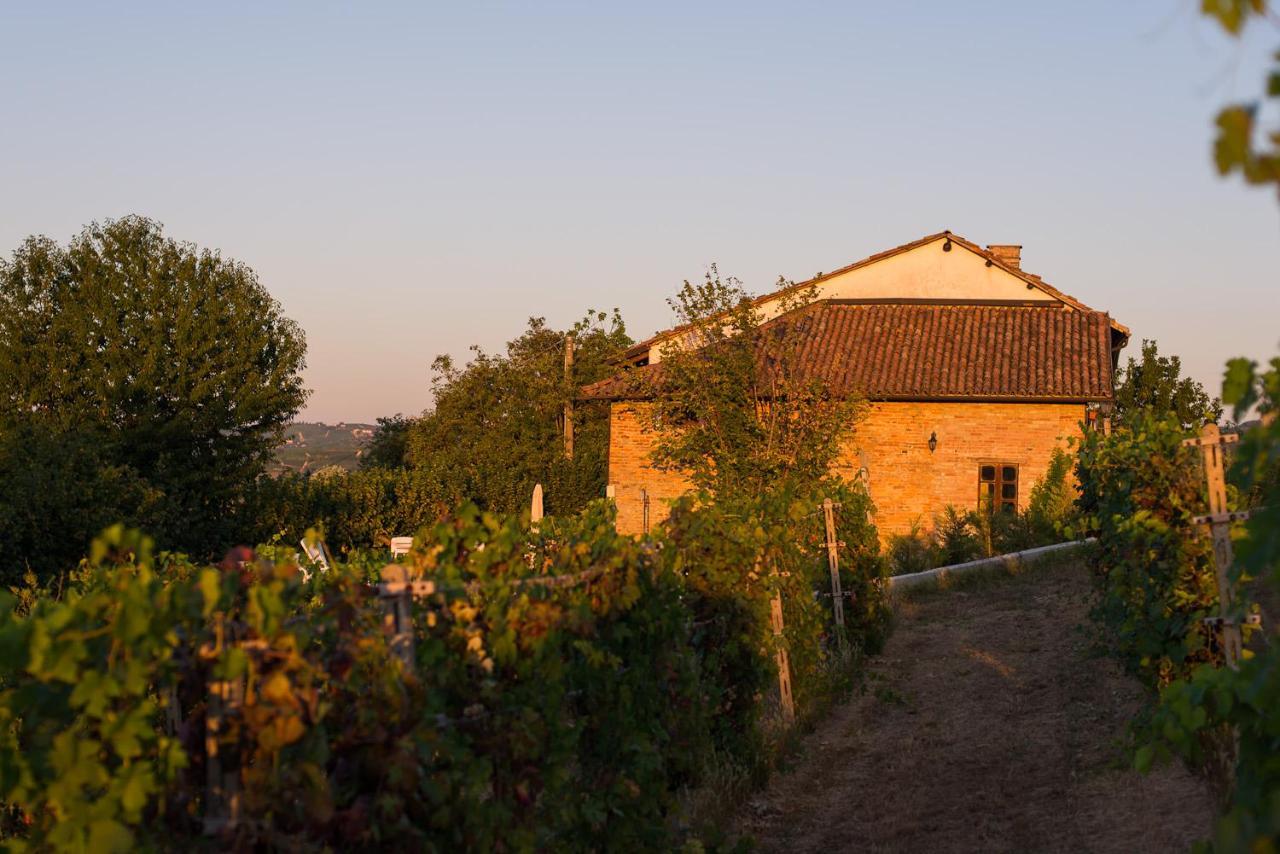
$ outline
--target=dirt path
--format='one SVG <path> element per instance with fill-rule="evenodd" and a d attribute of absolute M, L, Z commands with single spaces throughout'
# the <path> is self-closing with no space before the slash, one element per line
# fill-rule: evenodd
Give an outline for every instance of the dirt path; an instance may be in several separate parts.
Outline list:
<path fill-rule="evenodd" d="M 1083 631 L 1088 580 L 1082 567 L 1039 567 L 1020 577 L 994 579 L 968 589 L 929 594 L 901 604 L 898 624 L 884 655 L 874 660 L 868 692 L 840 709 L 808 738 L 794 768 L 776 776 L 769 788 L 752 799 L 739 817 L 739 830 L 753 835 L 764 851 L 808 852 L 829 851 L 1184 851 L 1211 828 L 1212 803 L 1206 788 L 1179 766 L 1168 766 L 1145 776 L 1126 769 L 1119 740 L 1140 699 L 1140 689 L 1109 661 L 1091 656 Z"/>

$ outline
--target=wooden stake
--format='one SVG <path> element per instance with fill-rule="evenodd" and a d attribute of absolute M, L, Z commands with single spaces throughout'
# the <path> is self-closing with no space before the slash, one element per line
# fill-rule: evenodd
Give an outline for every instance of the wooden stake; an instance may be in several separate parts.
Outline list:
<path fill-rule="evenodd" d="M 1218 588 L 1222 643 L 1227 666 L 1237 670 L 1242 648 L 1242 637 L 1240 625 L 1234 614 L 1234 597 L 1229 575 L 1233 554 L 1230 538 L 1230 523 L 1247 515 L 1228 512 L 1223 455 L 1223 445 L 1239 441 L 1236 434 L 1221 435 L 1217 424 L 1205 424 L 1199 438 L 1184 440 L 1183 444 L 1201 447 L 1208 490 L 1209 516 L 1197 517 L 1196 522 L 1209 524 L 1212 532 L 1216 581 Z"/>
<path fill-rule="evenodd" d="M 206 759 L 206 789 L 202 830 L 205 835 L 217 835 L 236 826 L 238 822 L 240 804 L 238 767 L 225 768 L 220 751 L 220 740 L 224 731 L 225 717 L 240 712 L 244 696 L 244 683 L 242 679 L 230 680 L 211 680 L 207 683 L 206 732 L 205 737 Z M 215 644 L 201 646 L 201 657 L 214 665 L 222 653 L 224 637 L 223 614 L 215 614 Z"/>
<path fill-rule="evenodd" d="M 780 590 L 775 592 L 771 600 L 771 620 L 777 648 L 776 661 L 778 669 L 781 709 L 785 723 L 789 726 L 795 723 L 795 713 L 788 653 L 783 635 L 784 626 L 781 594 Z M 755 576 L 760 577 L 762 559 L 757 555 L 755 567 Z"/>
<path fill-rule="evenodd" d="M 823 506 L 826 534 L 826 545 L 831 582 L 834 618 L 837 626 L 841 628 L 845 625 L 841 584 L 839 574 L 839 561 L 834 516 L 833 503 L 829 497 L 823 500 Z"/>
<path fill-rule="evenodd" d="M 643 527 L 643 533 L 648 534 L 650 527 L 650 500 L 648 492 L 646 488 L 642 488 L 642 505 Z"/>
<path fill-rule="evenodd" d="M 414 637 L 412 621 L 412 599 L 415 586 L 410 583 L 408 570 L 399 564 L 390 564 L 383 567 L 380 574 L 382 582 L 379 586 L 379 596 L 384 606 L 384 630 L 391 638 L 389 643 L 392 653 L 401 660 L 405 673 L 412 673 L 414 660 Z"/>
<path fill-rule="evenodd" d="M 776 658 L 779 675 L 779 682 L 781 707 L 784 720 L 788 726 L 793 725 L 795 721 L 795 713 L 788 654 L 783 637 L 783 622 L 782 601 L 780 592 L 775 592 L 771 602 L 771 613 L 774 633 L 778 646 Z"/>
<path fill-rule="evenodd" d="M 574 425 L 573 386 L 574 339 L 572 334 L 566 334 L 565 339 L 564 362 L 564 374 L 568 397 L 565 402 L 563 411 L 564 429 L 564 454 L 567 459 L 572 460 L 574 455 Z"/>

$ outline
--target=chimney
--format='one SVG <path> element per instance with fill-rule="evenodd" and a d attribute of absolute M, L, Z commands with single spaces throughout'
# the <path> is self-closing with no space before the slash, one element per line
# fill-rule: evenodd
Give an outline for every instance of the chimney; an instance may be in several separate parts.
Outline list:
<path fill-rule="evenodd" d="M 987 251 L 997 258 L 1002 263 L 1015 269 L 1021 269 L 1020 265 L 1021 245 L 1005 244 L 992 244 L 987 246 Z"/>

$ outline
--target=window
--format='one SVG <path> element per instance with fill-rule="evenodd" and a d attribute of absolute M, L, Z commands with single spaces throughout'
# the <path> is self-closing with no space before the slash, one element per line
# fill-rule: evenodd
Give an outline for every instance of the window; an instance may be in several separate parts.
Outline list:
<path fill-rule="evenodd" d="M 1018 508 L 1018 465 L 1007 463 L 990 463 L 979 466 L 979 507 L 985 509 L 998 509 L 1004 511 L 1016 512 Z"/>

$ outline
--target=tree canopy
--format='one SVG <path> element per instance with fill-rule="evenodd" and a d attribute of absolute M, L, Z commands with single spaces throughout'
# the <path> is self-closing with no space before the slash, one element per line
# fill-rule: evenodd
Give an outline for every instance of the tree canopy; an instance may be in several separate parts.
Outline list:
<path fill-rule="evenodd" d="M 304 402 L 305 338 L 247 266 L 212 251 L 166 237 L 159 222 L 135 216 L 88 226 L 64 247 L 46 237 L 30 237 L 0 264 L 0 437 L 0 481 L 29 466 L 18 436 L 35 436 L 76 449 L 80 479 L 92 471 L 139 485 L 146 502 L 129 500 L 117 508 L 125 520 L 155 530 L 162 545 L 206 554 L 224 545 L 229 517 L 242 488 L 262 471 L 285 427 Z M 44 530 L 0 531 L 0 561 L 7 565 L 32 553 L 13 552 L 14 540 L 34 535 L 63 543 L 66 533 L 48 517 L 19 524 Z M 35 504 L 44 498 L 10 488 L 6 499 Z M 66 557 L 43 549 L 37 553 L 64 567 Z M 38 491 L 41 478 L 18 478 Z M 68 543 L 78 550 L 88 543 Z"/>
<path fill-rule="evenodd" d="M 1201 384 L 1190 378 L 1182 376 L 1179 356 L 1160 356 L 1154 340 L 1143 340 L 1141 361 L 1130 356 L 1126 366 L 1118 372 L 1115 393 L 1115 417 L 1117 424 L 1122 425 L 1132 420 L 1141 412 L 1175 416 L 1184 428 L 1198 428 L 1207 421 L 1216 421 L 1222 413 L 1220 401 L 1209 397 Z"/>
<path fill-rule="evenodd" d="M 656 435 L 654 461 L 659 468 L 686 473 L 697 487 L 720 497 L 758 495 L 784 484 L 810 488 L 827 477 L 843 443 L 859 418 L 865 402 L 831 396 L 823 379 L 800 371 L 798 347 L 804 308 L 817 298 L 813 287 L 786 290 L 781 300 L 782 319 L 765 325 L 762 314 L 735 278 L 722 279 L 714 265 L 699 284 L 687 281 L 670 303 L 681 330 L 679 345 L 664 351 L 650 426 Z"/>
<path fill-rule="evenodd" d="M 591 312 L 568 330 L 552 329 L 543 318 L 530 318 L 526 331 L 508 343 L 504 354 L 490 354 L 473 346 L 474 358 L 461 368 L 447 355 L 434 360 L 434 407 L 410 426 L 407 457 L 412 467 L 433 469 L 450 505 L 470 500 L 484 508 L 509 512 L 525 508 L 535 483 L 544 484 L 547 513 L 571 513 L 604 494 L 608 440 L 608 407 L 601 403 L 578 403 L 575 414 L 575 447 L 572 461 L 564 458 L 562 406 L 584 385 L 610 375 L 616 368 L 612 361 L 631 343 L 619 312 Z M 564 376 L 565 334 L 573 334 L 575 354 L 571 377 Z"/>
<path fill-rule="evenodd" d="M 408 465 L 407 455 L 410 431 L 416 420 L 399 413 L 395 415 L 377 418 L 372 438 L 360 458 L 360 468 L 381 468 L 394 469 L 403 468 Z"/>

